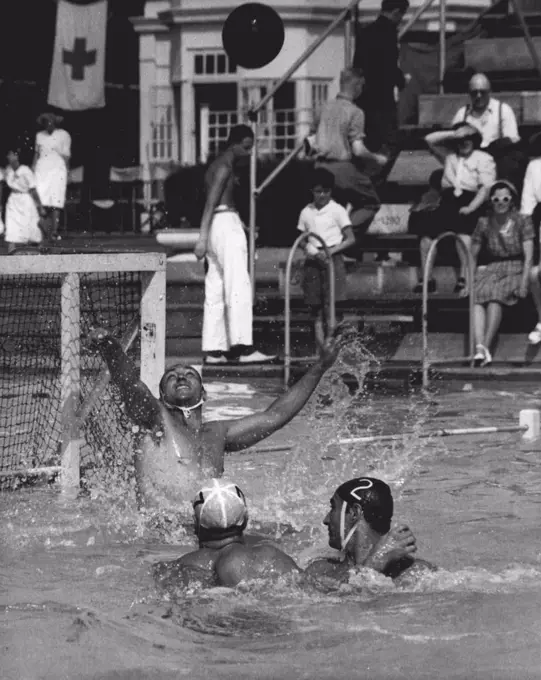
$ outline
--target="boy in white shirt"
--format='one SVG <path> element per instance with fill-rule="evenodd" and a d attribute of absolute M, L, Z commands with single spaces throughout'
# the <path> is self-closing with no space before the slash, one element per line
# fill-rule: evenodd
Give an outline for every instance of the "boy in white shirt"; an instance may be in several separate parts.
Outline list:
<path fill-rule="evenodd" d="M 314 200 L 301 211 L 298 226 L 298 231 L 313 233 L 321 237 L 332 255 L 335 281 L 335 302 L 347 300 L 347 283 L 345 267 L 342 252 L 354 245 L 355 239 L 347 210 L 332 199 L 332 193 L 335 183 L 334 174 L 323 168 L 318 168 L 313 172 L 312 189 Z M 319 239 L 309 238 L 303 242 L 306 256 L 303 275 L 303 286 L 305 302 L 314 317 L 316 342 L 321 345 L 327 335 L 328 299 L 329 284 L 328 279 L 328 267 L 324 250 Z"/>

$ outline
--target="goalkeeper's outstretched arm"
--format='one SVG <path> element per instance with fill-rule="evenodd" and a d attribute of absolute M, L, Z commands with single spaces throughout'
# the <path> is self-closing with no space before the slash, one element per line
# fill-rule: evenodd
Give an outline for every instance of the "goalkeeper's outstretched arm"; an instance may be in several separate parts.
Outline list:
<path fill-rule="evenodd" d="M 133 362 L 126 354 L 117 340 L 111 336 L 106 329 L 94 329 L 89 336 L 90 346 L 96 348 L 105 360 L 110 373 L 112 382 L 118 387 L 125 403 L 127 414 L 136 425 L 146 429 L 151 429 L 161 424 L 161 413 L 157 399 L 152 394 L 146 385 L 140 380 L 137 368 Z"/>

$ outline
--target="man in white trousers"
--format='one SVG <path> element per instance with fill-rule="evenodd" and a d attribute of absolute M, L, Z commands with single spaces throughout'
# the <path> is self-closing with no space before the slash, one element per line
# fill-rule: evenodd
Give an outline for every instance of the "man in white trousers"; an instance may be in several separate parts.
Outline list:
<path fill-rule="evenodd" d="M 198 259 L 206 258 L 205 296 L 202 339 L 202 346 L 205 364 L 225 364 L 231 359 L 242 364 L 266 363 L 275 360 L 275 356 L 266 355 L 253 349 L 252 330 L 252 289 L 248 269 L 247 239 L 244 226 L 235 207 L 233 194 L 236 181 L 235 168 L 239 160 L 249 156 L 254 141 L 252 129 L 245 125 L 237 125 L 231 129 L 226 149 L 210 166 L 205 176 L 206 202 L 200 227 L 200 235 L 194 251 Z"/>

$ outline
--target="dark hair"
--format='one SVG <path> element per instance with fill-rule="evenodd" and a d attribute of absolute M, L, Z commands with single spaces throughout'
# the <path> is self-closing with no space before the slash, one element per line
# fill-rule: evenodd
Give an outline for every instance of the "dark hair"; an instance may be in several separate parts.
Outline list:
<path fill-rule="evenodd" d="M 482 141 L 482 136 L 480 132 L 467 122 L 462 121 L 457 123 L 453 125 L 451 129 L 455 131 L 465 127 L 471 128 L 471 134 L 462 139 L 470 139 L 473 143 L 475 149 L 479 149 L 481 145 Z"/>
<path fill-rule="evenodd" d="M 407 11 L 410 5 L 409 0 L 382 0 L 381 9 L 382 12 L 391 12 L 395 10 L 399 10 L 404 12 Z"/>
<path fill-rule="evenodd" d="M 311 188 L 318 186 L 320 186 L 325 189 L 333 190 L 335 186 L 335 178 L 332 172 L 324 168 L 318 168 L 313 171 L 311 179 Z"/>
<path fill-rule="evenodd" d="M 235 144 L 239 144 L 246 138 L 254 139 L 254 135 L 253 131 L 249 126 L 244 124 L 243 124 L 233 126 L 230 130 L 226 145 L 227 147 L 231 146 Z"/>
<path fill-rule="evenodd" d="M 496 191 L 500 189 L 506 189 L 510 192 L 512 199 L 512 205 L 517 206 L 519 202 L 519 197 L 518 192 L 515 186 L 510 181 L 506 180 L 497 180 L 491 187 L 489 191 L 489 199 L 491 199 Z"/>
<path fill-rule="evenodd" d="M 435 189 L 441 190 L 441 186 L 444 172 L 442 168 L 437 170 L 433 171 L 429 177 L 428 183 L 430 188 Z"/>
<path fill-rule="evenodd" d="M 16 140 L 14 143 L 8 145 L 7 148 L 6 155 L 11 152 L 17 154 L 21 165 L 30 165 L 32 161 L 32 156 L 33 154 L 31 146 L 29 142 L 26 138 Z"/>
<path fill-rule="evenodd" d="M 373 530 L 382 535 L 386 534 L 390 529 L 394 506 L 391 490 L 387 484 L 379 479 L 368 477 L 363 477 L 350 480 L 341 485 L 335 492 L 347 505 L 360 505 L 362 510 L 364 519 Z"/>

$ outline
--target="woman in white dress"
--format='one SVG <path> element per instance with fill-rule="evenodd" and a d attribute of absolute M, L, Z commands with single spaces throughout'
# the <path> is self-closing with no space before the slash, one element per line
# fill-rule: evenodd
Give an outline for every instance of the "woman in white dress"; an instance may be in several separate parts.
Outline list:
<path fill-rule="evenodd" d="M 9 151 L 7 155 L 8 165 L 4 178 L 7 185 L 10 189 L 10 194 L 6 204 L 5 223 L 5 240 L 8 245 L 8 253 L 12 253 L 18 244 L 37 244 L 42 242 L 43 234 L 40 225 L 40 218 L 45 212 L 36 189 L 34 174 L 29 166 L 20 163 L 20 149 L 14 149 Z"/>
<path fill-rule="evenodd" d="M 34 169 L 36 180 L 36 185 L 42 204 L 47 209 L 47 215 L 50 219 L 50 236 L 56 239 L 58 231 L 60 212 L 64 207 L 65 203 L 68 174 L 68 167 L 71 154 L 71 137 L 67 131 L 58 127 L 64 119 L 60 116 L 50 112 L 41 114 L 36 121 L 43 129 L 37 133 L 35 145 Z"/>

